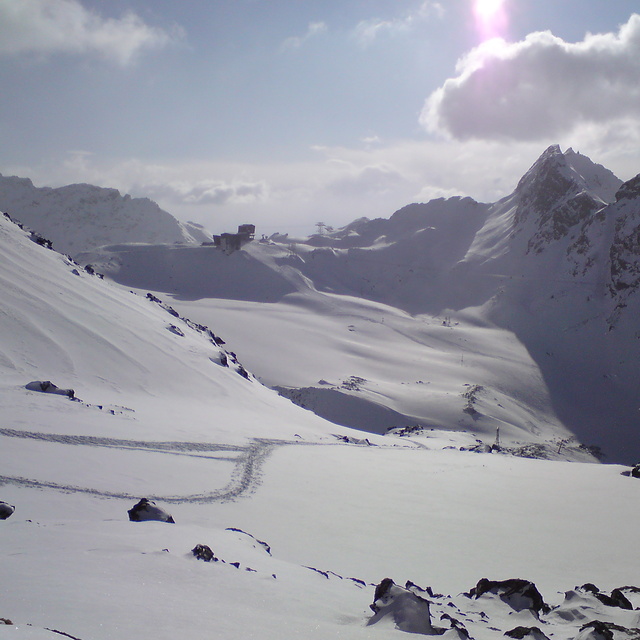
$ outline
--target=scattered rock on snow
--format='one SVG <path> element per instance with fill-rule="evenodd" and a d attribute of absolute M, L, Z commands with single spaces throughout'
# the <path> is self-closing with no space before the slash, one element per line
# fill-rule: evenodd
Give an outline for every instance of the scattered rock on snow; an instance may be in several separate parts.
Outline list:
<path fill-rule="evenodd" d="M 578 589 L 588 592 L 594 595 L 599 601 L 607 606 L 618 607 L 623 609 L 632 610 L 633 606 L 623 593 L 621 589 L 614 589 L 609 596 L 601 591 L 592 583 L 587 583 Z"/>
<path fill-rule="evenodd" d="M 575 640 L 636 640 L 640 635 L 640 629 L 629 629 L 623 626 L 608 622 L 604 622 L 599 620 L 595 620 L 582 626 Z"/>
<path fill-rule="evenodd" d="M 538 627 L 528 627 L 520 626 L 504 633 L 504 635 L 517 640 L 549 640 L 548 636 L 543 633 Z"/>
<path fill-rule="evenodd" d="M 469 596 L 477 599 L 486 593 L 492 593 L 498 595 L 502 600 L 517 612 L 527 609 L 531 610 L 538 614 L 541 612 L 545 613 L 549 611 L 549 607 L 544 601 L 542 596 L 533 582 L 521 579 L 510 579 L 502 581 L 491 581 L 483 577 L 470 592 Z"/>
<path fill-rule="evenodd" d="M 5 502 L 0 501 L 0 520 L 4 520 L 10 517 L 15 511 L 15 507 Z"/>
<path fill-rule="evenodd" d="M 170 523 L 175 523 L 173 517 L 167 512 L 152 501 L 142 497 L 142 499 L 128 511 L 130 521 L 140 522 L 141 521 L 158 521 Z"/>
<path fill-rule="evenodd" d="M 458 636 L 462 640 L 471 640 L 469 633 L 464 625 L 457 619 L 446 613 L 441 615 L 440 619 L 448 621 L 450 625 L 450 630 L 454 631 Z M 443 632 L 448 631 L 445 629 L 440 630 Z"/>
<path fill-rule="evenodd" d="M 252 545 L 257 549 L 256 544 L 269 555 L 271 555 L 271 549 L 269 544 L 263 541 L 258 539 L 251 534 L 246 532 L 241 529 L 232 527 L 229 527 L 225 530 L 241 534 L 253 540 L 256 543 Z"/>
<path fill-rule="evenodd" d="M 349 444 L 361 445 L 368 446 L 375 446 L 370 442 L 368 438 L 361 439 L 351 436 L 334 434 L 334 437 L 343 442 Z"/>
<path fill-rule="evenodd" d="M 431 623 L 430 606 L 428 601 L 409 590 L 396 585 L 391 578 L 385 578 L 376 587 L 374 601 L 370 606 L 374 614 L 369 620 L 367 626 L 372 625 L 387 617 L 391 617 L 397 629 L 406 632 L 427 635 L 435 635 L 440 632 L 434 629 Z"/>
<path fill-rule="evenodd" d="M 66 396 L 72 399 L 75 398 L 75 393 L 73 389 L 63 389 L 58 387 L 50 381 L 33 381 L 24 386 L 26 389 L 40 392 Z"/>
<path fill-rule="evenodd" d="M 165 328 L 171 332 L 181 337 L 184 337 L 184 333 L 180 328 L 175 325 L 171 324 L 170 324 Z"/>
<path fill-rule="evenodd" d="M 209 546 L 200 544 L 198 544 L 192 549 L 192 553 L 198 560 L 202 560 L 206 562 L 218 562 L 218 558 L 214 554 Z"/>

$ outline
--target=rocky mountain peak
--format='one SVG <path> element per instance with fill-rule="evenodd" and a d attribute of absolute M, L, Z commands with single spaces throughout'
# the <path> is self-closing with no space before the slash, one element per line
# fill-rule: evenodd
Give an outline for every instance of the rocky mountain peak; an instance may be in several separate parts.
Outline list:
<path fill-rule="evenodd" d="M 626 182 L 622 184 L 622 185 L 616 193 L 615 196 L 616 201 L 618 202 L 622 200 L 635 198 L 640 197 L 640 173 L 637 176 Z"/>
<path fill-rule="evenodd" d="M 551 244 L 569 236 L 571 229 L 584 222 L 611 201 L 621 182 L 613 173 L 570 148 L 564 154 L 558 145 L 551 145 L 539 158 L 520 181 L 514 193 L 517 204 L 513 222 L 517 233 L 528 227 L 527 253 L 541 253 Z"/>

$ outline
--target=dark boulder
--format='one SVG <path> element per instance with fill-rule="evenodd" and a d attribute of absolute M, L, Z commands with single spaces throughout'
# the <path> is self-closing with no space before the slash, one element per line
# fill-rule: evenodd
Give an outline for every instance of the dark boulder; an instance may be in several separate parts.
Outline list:
<path fill-rule="evenodd" d="M 607 606 L 620 608 L 628 610 L 632 610 L 633 606 L 623 593 L 621 589 L 614 589 L 609 596 L 602 592 L 592 583 L 587 583 L 578 588 L 582 591 L 588 592 L 595 596 L 599 601 Z"/>
<path fill-rule="evenodd" d="M 73 389 L 63 389 L 58 387 L 50 381 L 33 381 L 24 386 L 26 389 L 40 392 L 66 396 L 72 399 L 75 397 L 75 393 Z"/>
<path fill-rule="evenodd" d="M 218 562 L 218 558 L 214 554 L 210 547 L 206 545 L 198 544 L 192 549 L 192 553 L 198 560 L 202 560 L 206 562 Z"/>
<path fill-rule="evenodd" d="M 441 621 L 445 621 L 449 622 L 450 630 L 455 631 L 458 636 L 461 640 L 471 640 L 470 635 L 465 626 L 457 619 L 446 613 L 445 613 L 440 616 Z M 440 629 L 442 630 L 437 630 L 439 634 L 448 631 L 447 629 Z"/>
<path fill-rule="evenodd" d="M 550 640 L 538 627 L 526 627 L 520 626 L 504 633 L 505 636 L 519 640 Z"/>
<path fill-rule="evenodd" d="M 617 625 L 596 620 L 582 626 L 575 640 L 614 640 L 615 637 L 614 630 L 619 631 L 627 631 L 627 629 L 618 625 Z"/>
<path fill-rule="evenodd" d="M 389 617 L 393 620 L 397 629 L 406 632 L 427 635 L 435 635 L 441 632 L 432 626 L 429 601 L 409 590 L 395 584 L 391 578 L 385 578 L 376 587 L 373 604 L 369 605 L 374 614 L 366 624 L 372 625 L 377 623 L 384 618 Z"/>
<path fill-rule="evenodd" d="M 543 598 L 534 583 L 521 579 L 510 579 L 502 581 L 491 581 L 483 577 L 470 592 L 469 596 L 477 599 L 486 593 L 492 593 L 499 596 L 502 601 L 503 601 L 516 611 L 520 611 L 528 609 L 538 614 L 541 612 L 546 613 L 550 610 L 549 606 L 544 602 Z"/>
<path fill-rule="evenodd" d="M 169 523 L 175 523 L 173 517 L 167 512 L 152 501 L 142 497 L 142 499 L 128 511 L 129 519 L 131 521 L 137 522 L 146 521 L 159 521 Z"/>
<path fill-rule="evenodd" d="M 15 507 L 5 502 L 0 501 L 0 520 L 4 520 L 10 517 L 15 511 Z"/>

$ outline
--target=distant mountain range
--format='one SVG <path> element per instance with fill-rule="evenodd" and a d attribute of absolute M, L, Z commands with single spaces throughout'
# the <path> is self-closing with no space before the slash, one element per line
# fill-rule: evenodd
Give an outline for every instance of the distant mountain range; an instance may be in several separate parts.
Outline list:
<path fill-rule="evenodd" d="M 149 200 L 123 197 L 116 191 L 81 185 L 53 189 L 35 189 L 28 179 L 0 178 L 0 208 L 50 239 L 57 249 L 70 253 L 120 284 L 169 296 L 172 305 L 196 321 L 223 326 L 225 336 L 253 372 L 296 402 L 344 425 L 375 431 L 410 425 L 468 430 L 490 443 L 498 432 L 514 441 L 558 442 L 573 433 L 581 442 L 600 446 L 611 459 L 631 461 L 640 457 L 640 400 L 637 389 L 640 365 L 640 176 L 623 184 L 612 172 L 578 153 L 552 146 L 541 155 L 510 195 L 495 203 L 479 203 L 470 198 L 439 199 L 404 207 L 387 219 L 359 219 L 338 230 L 300 239 L 279 234 L 230 255 L 197 244 L 206 236 L 176 220 Z M 303 354 L 296 362 L 288 352 Z"/>
<path fill-rule="evenodd" d="M 38 188 L 27 178 L 0 176 L 0 211 L 7 213 L 52 241 L 56 250 L 71 255 L 103 245 L 124 242 L 163 243 L 199 243 L 212 238 L 196 223 L 181 223 L 148 198 L 133 198 L 127 194 L 123 196 L 115 189 L 102 188 L 87 184 L 77 184 L 54 188 L 46 187 Z"/>

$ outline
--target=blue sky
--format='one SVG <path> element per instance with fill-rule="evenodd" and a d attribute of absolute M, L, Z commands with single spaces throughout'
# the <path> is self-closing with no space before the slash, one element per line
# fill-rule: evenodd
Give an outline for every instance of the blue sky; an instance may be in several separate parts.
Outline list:
<path fill-rule="evenodd" d="M 360 216 L 388 216 L 406 203 L 459 194 L 490 202 L 510 192 L 524 171 L 550 143 L 571 146 L 628 180 L 640 171 L 640 16 L 638 0 L 181 0 L 0 0 L 0 173 L 31 177 L 38 186 L 88 182 L 151 198 L 179 218 L 198 221 L 217 232 L 244 221 L 256 222 L 259 231 L 311 232 L 317 220 L 339 227 Z"/>

